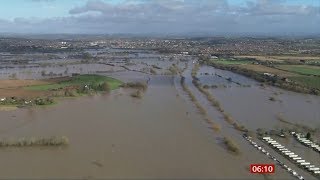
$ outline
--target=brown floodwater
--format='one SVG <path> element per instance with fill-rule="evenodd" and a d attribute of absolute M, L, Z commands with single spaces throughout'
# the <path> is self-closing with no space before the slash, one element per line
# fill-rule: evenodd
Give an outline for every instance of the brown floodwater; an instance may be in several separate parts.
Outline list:
<path fill-rule="evenodd" d="M 204 106 L 208 113 L 208 117 L 221 126 L 221 137 L 225 136 L 230 137 L 237 143 L 244 157 L 248 158 L 252 158 L 251 162 L 268 162 L 275 163 L 266 159 L 265 155 L 261 154 L 254 154 L 253 152 L 257 150 L 248 145 L 248 142 L 243 139 L 240 132 L 236 131 L 232 126 L 225 121 L 221 113 L 217 111 L 214 107 L 212 107 L 206 98 L 192 83 L 191 72 L 193 65 L 190 61 L 189 66 L 187 70 L 182 74 L 186 79 L 185 81 L 189 88 L 192 92 L 198 101 Z M 291 162 L 284 158 L 275 151 L 270 148 L 269 152 L 283 162 L 296 171 L 301 175 L 309 179 L 315 178 L 305 171 L 301 169 Z M 252 85 L 249 87 L 255 87 L 258 83 L 255 82 L 242 76 L 238 77 L 234 74 L 231 74 L 232 78 L 238 82 L 242 84 L 246 83 Z M 239 121 L 237 117 L 228 109 L 224 107 L 225 100 L 221 98 L 221 99 L 213 93 L 217 98 L 226 112 L 232 115 L 235 120 L 241 124 L 245 125 L 247 128 L 253 126 L 248 126 L 248 123 L 243 121 Z M 180 78 L 176 78 L 175 83 L 178 91 L 183 94 L 182 88 L 179 86 Z M 226 77 L 221 78 L 230 77 L 230 72 L 221 72 L 221 70 L 213 72 L 213 76 L 216 73 L 222 74 Z M 263 125 L 259 126 L 259 121 L 262 125 L 264 123 L 257 120 L 255 128 L 259 127 L 262 128 L 266 128 Z M 217 88 L 209 91 L 214 91 L 219 90 L 223 91 L 229 88 Z M 235 88 L 237 87 L 240 88 L 237 84 L 231 83 L 230 88 Z M 265 146 L 261 141 L 256 140 L 261 145 Z M 241 89 L 247 90 L 252 88 L 245 88 L 241 87 Z M 188 101 L 188 96 L 184 96 L 185 100 Z M 202 67 L 197 75 L 202 73 Z M 313 154 L 316 159 L 320 156 Z M 203 77 L 199 76 L 201 82 Z M 226 96 L 233 95 L 226 93 Z M 207 72 L 208 68 L 212 67 L 205 67 Z M 254 130 L 256 129 L 249 128 L 249 130 Z M 230 84 L 230 82 L 226 81 L 224 82 Z M 214 79 L 211 83 L 215 83 Z M 248 112 L 247 116 L 251 116 Z"/>
<path fill-rule="evenodd" d="M 200 81 L 204 84 L 214 85 L 225 84 L 224 88 L 210 88 L 209 91 L 220 103 L 224 110 L 234 118 L 238 122 L 250 130 L 254 131 L 258 128 L 269 129 L 280 129 L 288 126 L 288 125 L 279 121 L 277 117 L 280 113 L 288 122 L 303 124 L 313 128 L 320 128 L 320 113 L 319 109 L 320 105 L 320 96 L 315 96 L 291 92 L 268 86 L 262 89 L 257 82 L 237 74 L 227 71 L 219 70 L 212 67 L 205 66 L 200 68 L 199 74 L 208 73 L 212 75 L 199 75 Z M 317 166 L 320 166 L 320 158 L 319 154 L 308 148 L 301 145 L 291 137 L 287 140 L 280 138 L 279 141 L 289 149 Z M 242 87 L 237 84 L 229 82 L 225 79 L 232 76 L 232 80 L 238 82 L 243 85 L 251 85 L 248 87 Z M 293 167 L 297 167 L 280 156 L 277 157 Z M 270 101 L 269 97 L 275 97 L 276 101 Z M 218 118 L 215 120 L 219 120 L 219 116 L 212 114 L 212 116 Z M 195 93 L 199 98 L 199 93 Z M 217 77 L 215 74 L 222 75 Z M 269 151 L 276 153 L 275 151 L 271 150 Z M 305 175 L 306 178 L 309 175 Z"/>
<path fill-rule="evenodd" d="M 70 140 L 70 145 L 65 148 L 5 148 L 0 150 L 1 170 L 0 178 L 44 178 L 48 177 L 55 178 L 77 178 L 88 177 L 107 178 L 178 177 L 200 178 L 217 177 L 251 177 L 246 168 L 251 161 L 243 162 L 241 157 L 231 155 L 215 142 L 215 136 L 204 130 L 199 123 L 201 119 L 195 114 L 185 114 L 188 108 L 182 99 L 176 97 L 176 91 L 172 85 L 172 78 L 161 76 L 152 79 L 149 87 L 142 100 L 133 99 L 127 95 L 127 90 L 118 90 L 109 95 L 96 96 L 77 99 L 62 100 L 58 105 L 50 107 L 29 109 L 21 109 L 14 111 L 0 113 L 1 127 L 0 131 L 1 137 L 43 137 L 55 135 L 66 135 Z"/>
<path fill-rule="evenodd" d="M 263 175 L 250 175 L 248 168 L 251 163 L 276 163 L 254 148 L 231 126 L 224 121 L 222 116 L 193 85 L 191 75 L 192 61 L 189 61 L 189 67 L 184 73 L 187 84 L 198 100 L 208 112 L 208 116 L 215 122 L 222 126 L 221 133 L 216 133 L 211 130 L 181 87 L 179 76 L 149 75 L 137 72 L 110 72 L 106 74 L 124 81 L 133 81 L 150 80 L 148 89 L 142 99 L 134 99 L 129 95 L 134 90 L 126 89 L 121 89 L 114 91 L 110 94 L 68 99 L 63 99 L 55 106 L 31 108 L 5 112 L 0 110 L 0 138 L 63 136 L 67 136 L 70 140 L 70 146 L 62 148 L 0 148 L 0 179 L 13 178 L 124 178 L 218 178 L 264 179 Z M 270 87 L 261 89 L 256 82 L 242 76 L 226 71 L 217 70 L 210 67 L 202 67 L 199 73 L 209 72 L 210 75 L 199 75 L 201 82 L 205 84 L 216 85 L 227 85 L 226 88 L 209 89 L 211 93 L 219 100 L 225 111 L 231 114 L 236 120 L 250 129 L 262 127 L 272 128 L 283 125 L 274 117 L 278 113 L 283 113 L 285 117 L 295 122 L 300 122 L 303 116 L 303 121 L 317 126 L 319 115 L 318 109 L 320 102 L 316 97 L 289 92 Z M 241 155 L 235 155 L 227 151 L 221 141 L 224 136 L 231 137 L 238 145 L 241 151 Z M 148 67 L 155 65 L 163 67 L 163 71 L 177 61 L 161 61 L 156 58 L 151 61 L 147 61 L 143 64 Z M 276 156 L 306 178 L 313 179 L 309 174 L 287 161 L 270 149 L 270 153 Z M 276 173 L 270 178 L 292 179 L 293 177 L 276 164 Z M 87 66 L 88 71 L 93 71 L 99 67 L 102 71 L 109 68 L 98 65 Z M 303 154 L 308 159 L 313 159 L 319 162 L 315 153 L 311 151 L 311 155 Z M 251 87 L 241 87 L 237 84 L 228 82 L 228 76 L 234 81 Z M 272 102 L 267 99 L 273 95 L 277 98 L 277 102 Z M 138 68 L 143 67 L 140 63 L 144 61 L 140 59 L 136 63 Z M 80 71 L 80 65 L 68 70 Z M 184 63 L 180 62 L 179 67 L 183 69 Z M 296 148 L 288 142 L 288 147 Z M 87 71 L 84 66 L 81 71 Z M 258 141 L 261 146 L 264 143 Z"/>
<path fill-rule="evenodd" d="M 311 127 L 316 127 L 320 128 L 320 113 L 319 109 L 320 105 L 320 97 L 316 96 L 286 91 L 278 88 L 267 86 L 263 88 L 259 86 L 257 82 L 237 74 L 227 71 L 219 70 L 212 67 L 205 66 L 200 69 L 199 73 L 207 72 L 212 73 L 222 74 L 222 77 L 218 77 L 214 75 L 208 76 L 200 76 L 200 81 L 204 84 L 218 85 L 221 82 L 229 86 L 222 88 L 211 88 L 210 91 L 221 103 L 224 109 L 237 119 L 239 121 L 245 124 L 248 128 L 255 129 L 263 127 L 266 128 L 272 128 L 281 127 L 283 124 L 276 118 L 278 114 L 282 114 L 283 117 L 290 122 L 304 124 Z M 235 81 L 245 85 L 250 85 L 250 87 L 242 87 L 234 83 L 230 83 L 224 79 L 230 77 Z M 270 101 L 269 97 L 274 97 L 276 101 Z"/>
<path fill-rule="evenodd" d="M 121 71 L 125 70 L 121 67 L 117 66 L 113 66 L 102 64 L 94 63 L 92 64 L 76 64 L 56 65 L 52 64 L 47 66 L 32 66 L 7 68 L 1 69 L 0 74 L 0 79 L 9 79 L 14 73 L 15 77 L 15 78 L 22 79 L 46 79 L 50 78 L 66 76 L 70 76 L 73 74 L 94 74 L 106 72 Z"/>

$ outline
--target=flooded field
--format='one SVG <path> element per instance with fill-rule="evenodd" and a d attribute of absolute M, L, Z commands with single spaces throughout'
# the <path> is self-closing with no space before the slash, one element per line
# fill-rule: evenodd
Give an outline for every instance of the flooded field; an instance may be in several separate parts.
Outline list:
<path fill-rule="evenodd" d="M 78 98 L 67 98 L 59 100 L 56 106 L 21 108 L 14 111 L 0 111 L 0 138 L 67 136 L 71 142 L 67 147 L 44 147 L 0 148 L 0 178 L 92 178 L 224 178 L 265 179 L 264 175 L 251 175 L 248 168 L 253 163 L 276 163 L 252 146 L 242 137 L 243 133 L 238 131 L 224 119 L 223 114 L 214 107 L 192 82 L 191 72 L 196 58 L 177 55 L 161 55 L 154 52 L 113 50 L 106 49 L 97 51 L 87 51 L 97 58 L 92 61 L 84 63 L 77 59 L 63 60 L 59 59 L 35 61 L 21 65 L 1 63 L 0 79 L 45 79 L 58 76 L 72 76 L 72 74 L 95 74 L 106 75 L 127 82 L 144 81 L 148 82 L 148 88 L 143 94 L 141 99 L 131 97 L 132 89 L 120 88 L 109 93 Z M 208 85 L 208 91 L 219 101 L 222 108 L 237 122 L 254 132 L 257 128 L 280 129 L 287 125 L 276 118 L 280 114 L 292 123 L 299 123 L 320 128 L 320 98 L 316 96 L 298 94 L 267 86 L 262 87 L 259 83 L 240 75 L 206 66 L 201 66 L 197 76 L 202 85 Z M 220 132 L 215 132 L 210 129 L 203 115 L 200 114 L 180 84 L 181 76 L 185 77 L 185 82 L 197 101 L 204 107 L 208 117 L 221 126 Z M 292 139 L 286 140 L 278 141 L 315 164 L 320 165 L 320 156 Z M 308 179 L 316 179 L 307 172 L 299 168 L 270 149 L 271 153 Z M 232 138 L 240 150 L 239 156 L 227 150 L 223 142 L 224 137 Z M 276 164 L 276 173 L 267 177 L 279 179 L 293 179 L 291 175 Z M 58 57 L 63 58 L 69 54 L 63 54 Z M 260 141 L 257 141 L 261 145 L 267 146 Z M 271 102 L 270 97 L 276 99 Z"/>
<path fill-rule="evenodd" d="M 280 112 L 289 121 L 295 123 L 302 123 L 314 127 L 320 128 L 320 113 L 318 110 L 320 106 L 320 96 L 307 95 L 291 92 L 268 86 L 266 87 L 262 87 L 255 81 L 228 71 L 225 71 L 206 66 L 200 69 L 199 73 L 205 73 L 222 75 L 219 77 L 215 75 L 205 75 L 199 76 L 200 80 L 203 84 L 218 85 L 226 85 L 226 87 L 216 88 L 217 89 L 211 88 L 210 91 L 221 102 L 225 109 L 250 128 L 259 128 L 261 127 L 272 128 L 283 125 L 276 117 Z M 242 85 L 250 85 L 250 87 L 242 87 L 235 83 L 227 81 L 226 79 L 231 77 L 233 81 L 238 82 Z M 275 101 L 270 101 L 269 97 L 274 97 Z"/>
<path fill-rule="evenodd" d="M 238 177 L 240 173 L 242 177 L 251 177 L 245 168 L 248 164 L 243 162 L 237 157 L 231 155 L 215 143 L 215 137 L 207 133 L 205 129 L 196 123 L 202 122 L 196 114 L 186 115 L 188 108 L 181 99 L 176 97 L 176 90 L 170 85 L 171 78 L 165 77 L 159 77 L 152 80 L 147 92 L 142 100 L 135 100 L 129 97 L 125 91 L 118 91 L 106 96 L 98 96 L 72 100 L 65 100 L 57 106 L 41 109 L 23 109 L 13 112 L 1 112 L 1 137 L 38 136 L 49 136 L 57 134 L 62 134 L 68 136 L 70 140 L 70 146 L 64 149 L 37 148 L 15 149 L 0 149 L 0 160 L 5 163 L 1 165 L 1 177 L 28 177 L 32 178 L 57 177 L 157 177 Z M 228 162 L 230 169 L 220 164 L 221 160 Z M 97 166 L 95 162 L 103 166 Z"/>

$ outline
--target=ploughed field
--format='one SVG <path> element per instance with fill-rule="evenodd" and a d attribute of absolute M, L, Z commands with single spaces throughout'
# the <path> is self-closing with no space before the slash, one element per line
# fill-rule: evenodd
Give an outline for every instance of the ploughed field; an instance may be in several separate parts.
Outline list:
<path fill-rule="evenodd" d="M 319 96 L 296 93 L 266 85 L 241 75 L 209 66 L 200 64 L 196 57 L 178 55 L 162 54 L 146 51 L 136 51 L 106 50 L 102 49 L 97 52 L 87 51 L 93 54 L 93 58 L 82 61 L 78 59 L 65 59 L 63 65 L 60 60 L 32 61 L 32 68 L 27 64 L 4 69 L 6 73 L 0 74 L 0 98 L 12 101 L 25 100 L 20 104 L 9 104 L 19 107 L 15 109 L 2 108 L 8 111 L 0 111 L 0 144 L 1 178 L 109 178 L 223 178 L 261 179 L 270 178 L 290 179 L 295 178 L 273 160 L 256 149 L 243 138 L 243 134 L 251 135 L 260 145 L 264 145 L 258 138 L 260 132 L 273 132 L 272 136 L 306 159 L 316 163 L 320 161 L 319 155 L 307 147 L 294 145 L 295 141 L 287 133 L 292 129 L 303 132 L 310 131 L 312 137 L 317 142 L 320 115 L 318 109 L 320 102 Z M 276 173 L 264 176 L 249 173 L 249 165 L 256 163 L 276 163 Z M 313 175 L 289 161 L 272 149 L 267 148 L 270 153 L 307 179 L 317 179 Z M 34 105 L 27 106 L 24 102 L 42 99 L 46 103 L 48 98 L 53 100 L 52 106 Z M 252 65 L 250 59 L 234 63 L 222 59 L 218 62 L 226 65 L 247 66 Z M 279 138 L 278 132 L 286 133 L 286 138 Z M 284 71 L 279 68 L 276 71 L 296 74 L 288 70 Z M 0 107 L 8 107 L 8 104 L 2 104 Z"/>

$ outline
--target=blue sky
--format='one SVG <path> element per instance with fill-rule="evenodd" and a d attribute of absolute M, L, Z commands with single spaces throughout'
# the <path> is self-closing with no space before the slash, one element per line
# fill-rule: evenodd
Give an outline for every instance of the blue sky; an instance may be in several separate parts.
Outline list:
<path fill-rule="evenodd" d="M 0 0 L 0 32 L 35 33 L 180 33 L 194 32 L 217 33 L 225 32 L 236 33 L 248 33 L 252 32 L 269 33 L 315 33 L 320 30 L 320 0 Z"/>

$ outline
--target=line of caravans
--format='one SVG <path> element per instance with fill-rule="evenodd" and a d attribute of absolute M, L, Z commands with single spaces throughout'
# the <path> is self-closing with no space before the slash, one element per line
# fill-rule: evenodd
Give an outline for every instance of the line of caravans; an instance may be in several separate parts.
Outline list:
<path fill-rule="evenodd" d="M 282 162 L 277 159 L 267 151 L 261 146 L 260 146 L 255 142 L 253 141 L 251 137 L 246 135 L 245 133 L 243 136 L 246 140 L 250 142 L 251 146 L 252 145 L 260 151 L 265 154 L 271 159 L 272 159 L 278 163 L 279 165 L 285 169 L 291 174 L 295 177 L 299 179 L 300 180 L 304 180 L 304 177 L 300 175 L 295 171 L 291 168 L 286 165 Z"/>
<path fill-rule="evenodd" d="M 307 162 L 300 157 L 294 153 L 290 151 L 280 144 L 274 140 L 270 137 L 263 137 L 262 139 L 268 143 L 271 146 L 285 156 L 293 161 L 300 166 L 309 171 L 315 175 L 319 176 L 320 174 L 320 169 L 319 167 L 315 167 L 315 165 L 311 165 L 311 163 L 309 162 Z"/>
<path fill-rule="evenodd" d="M 291 133 L 297 140 L 298 141 L 302 144 L 313 149 L 317 152 L 320 153 L 320 145 L 319 145 L 304 137 L 300 133 L 292 132 Z"/>

